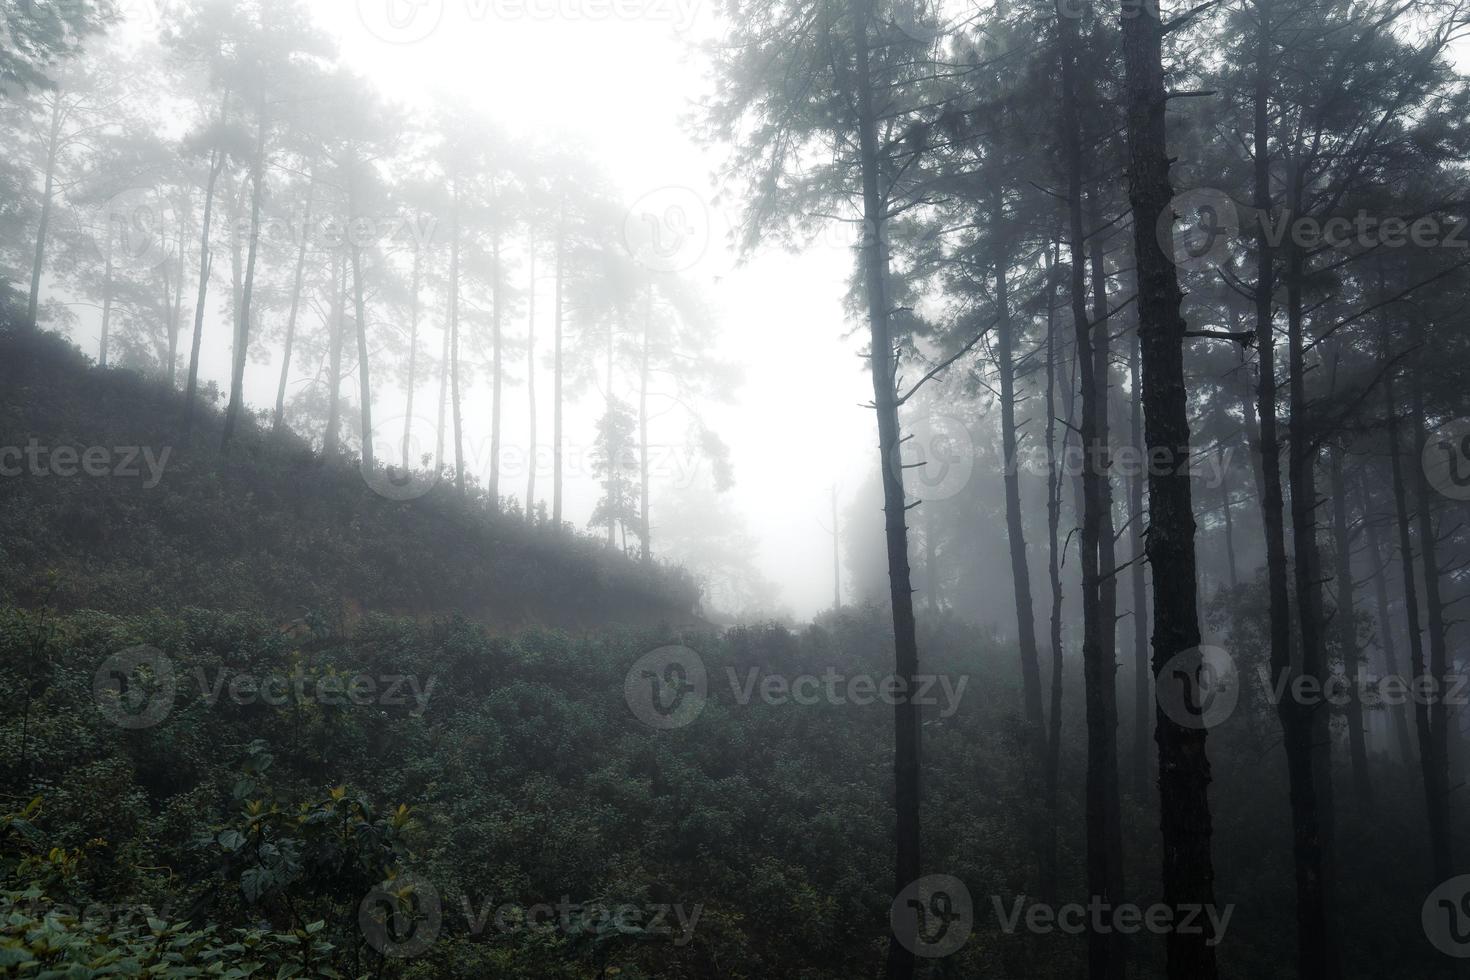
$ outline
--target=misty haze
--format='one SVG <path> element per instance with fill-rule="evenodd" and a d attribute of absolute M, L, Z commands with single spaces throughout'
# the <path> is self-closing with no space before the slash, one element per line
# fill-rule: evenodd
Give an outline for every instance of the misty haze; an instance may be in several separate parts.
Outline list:
<path fill-rule="evenodd" d="M 0 977 L 1000 980 L 1470 980 L 1470 297 L 1470 5 L 1452 0 L 0 0 L 0 843 Z"/>

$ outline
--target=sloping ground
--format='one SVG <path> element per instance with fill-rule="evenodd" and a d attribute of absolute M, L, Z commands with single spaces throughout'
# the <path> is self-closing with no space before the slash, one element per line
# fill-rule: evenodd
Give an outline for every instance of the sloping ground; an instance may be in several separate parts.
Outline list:
<path fill-rule="evenodd" d="M 641 565 L 572 530 L 494 512 L 478 490 L 461 499 L 445 480 L 415 501 L 392 501 L 371 490 L 353 459 L 326 460 L 293 434 L 274 435 L 247 417 L 227 459 L 218 453 L 221 414 L 205 401 L 197 413 L 192 439 L 183 438 L 183 395 L 166 384 L 125 370 L 100 370 L 55 334 L 26 335 L 0 330 L 0 596 L 30 606 L 45 594 L 53 606 L 121 612 L 188 606 L 251 611 L 290 621 L 313 614 L 341 622 L 372 610 L 416 617 L 454 611 L 497 627 L 539 623 L 574 628 L 609 623 L 697 623 L 698 587 L 680 569 Z"/>

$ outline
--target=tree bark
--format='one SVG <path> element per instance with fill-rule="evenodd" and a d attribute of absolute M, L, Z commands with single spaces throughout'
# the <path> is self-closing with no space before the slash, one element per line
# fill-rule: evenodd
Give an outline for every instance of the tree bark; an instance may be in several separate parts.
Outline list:
<path fill-rule="evenodd" d="M 1347 489 L 1343 472 L 1343 448 L 1334 444 L 1330 456 L 1330 476 L 1333 501 L 1333 526 L 1335 561 L 1335 618 L 1349 692 L 1346 710 L 1354 790 L 1360 804 L 1366 807 L 1372 804 L 1372 790 L 1368 766 L 1361 691 L 1361 658 L 1357 640 L 1351 545 L 1347 507 Z"/>
<path fill-rule="evenodd" d="M 196 304 L 189 368 L 186 383 L 184 422 L 184 432 L 186 439 L 191 431 L 195 404 L 200 354 L 209 280 L 212 270 L 212 253 L 210 239 L 215 193 L 218 181 L 228 158 L 221 148 L 215 147 L 211 152 L 210 170 L 205 192 L 204 212 L 201 229 L 200 258 L 200 278 Z M 227 90 L 220 105 L 220 130 L 227 124 L 229 94 Z"/>
<path fill-rule="evenodd" d="M 1041 758 L 1043 718 L 1040 673 L 1033 602 L 1019 486 L 1013 325 L 1009 305 L 1007 257 L 999 256 L 996 262 L 996 360 L 999 373 L 1004 496 L 1022 680 L 1024 716 L 1029 730 L 1033 756 Z M 1003 202 L 998 191 L 994 194 L 995 221 L 999 222 Z"/>
<path fill-rule="evenodd" d="M 285 397 L 294 346 L 295 334 L 303 287 L 310 236 L 310 226 L 313 201 L 314 183 L 309 183 L 307 200 L 303 218 L 302 233 L 294 275 L 291 301 L 283 350 L 282 365 L 273 417 L 273 429 L 278 430 L 283 426 Z"/>
<path fill-rule="evenodd" d="M 1123 901 L 1120 838 L 1114 816 L 1117 812 L 1116 707 L 1114 698 L 1116 661 L 1107 638 L 1115 626 L 1106 608 L 1101 565 L 1105 527 L 1112 525 L 1103 512 L 1107 505 L 1105 393 L 1101 397 L 1097 387 L 1103 378 L 1092 329 L 1106 329 L 1106 320 L 1094 325 L 1088 314 L 1086 237 L 1083 216 L 1083 164 L 1079 110 L 1078 53 L 1080 45 L 1075 19 L 1061 16 L 1062 60 L 1061 137 L 1066 164 L 1071 272 L 1071 300 L 1081 401 L 1079 436 L 1082 448 L 1082 528 L 1079 540 L 1082 579 L 1084 688 L 1087 734 L 1086 821 L 1088 899 L 1112 907 Z M 1126 951 L 1123 936 L 1117 931 L 1088 928 L 1089 976 L 1097 980 L 1111 980 L 1124 976 Z"/>
<path fill-rule="evenodd" d="M 1048 816 L 1048 827 L 1042 862 L 1042 895 L 1049 903 L 1056 903 L 1059 887 L 1058 849 L 1059 819 L 1058 797 L 1062 725 L 1063 683 L 1062 611 L 1063 595 L 1060 567 L 1059 531 L 1063 477 L 1058 465 L 1056 450 L 1056 324 L 1055 307 L 1059 242 L 1055 239 L 1047 257 L 1046 415 L 1048 566 L 1051 601 L 1050 618 L 1051 669 L 1045 783 L 1045 797 Z"/>
<path fill-rule="evenodd" d="M 343 258 L 340 249 L 334 254 L 332 272 L 332 298 L 330 310 L 329 391 L 328 419 L 324 443 L 324 455 L 334 456 L 340 451 L 341 401 L 341 389 L 343 354 L 345 334 L 346 272 Z"/>
<path fill-rule="evenodd" d="M 221 453 L 228 451 L 243 405 L 243 385 L 250 338 L 250 320 L 258 251 L 265 162 L 265 153 L 267 130 L 263 105 L 257 115 L 257 142 L 252 166 L 251 221 L 247 260 L 237 313 L 236 333 L 233 353 L 230 396 L 221 437 Z"/>
<path fill-rule="evenodd" d="M 552 512 L 553 526 L 559 534 L 563 530 L 564 434 L 564 384 L 563 289 L 565 241 L 563 223 L 559 214 L 556 246 L 554 288 L 554 356 L 553 403 L 553 498 Z"/>
<path fill-rule="evenodd" d="M 1367 479 L 1360 474 L 1358 489 L 1362 511 L 1369 536 L 1370 558 L 1374 572 L 1375 601 L 1376 605 L 1378 642 L 1383 656 L 1385 675 L 1389 677 L 1401 677 L 1394 625 L 1392 621 L 1387 585 L 1386 567 L 1392 559 L 1391 551 L 1385 553 L 1381 532 L 1377 520 L 1372 517 L 1370 499 L 1366 489 Z M 1388 706 L 1400 762 L 1407 770 L 1414 766 L 1414 743 L 1410 734 L 1407 712 L 1403 703 L 1395 703 Z"/>
<path fill-rule="evenodd" d="M 56 168 L 59 154 L 61 129 L 64 117 L 60 92 L 56 93 L 52 106 L 52 119 L 48 138 L 45 180 L 32 269 L 28 302 L 26 324 L 31 331 L 35 331 L 38 326 L 40 284 L 43 275 L 47 242 L 54 205 Z"/>
<path fill-rule="evenodd" d="M 1146 799 L 1150 792 L 1149 738 L 1152 701 L 1151 676 L 1148 646 L 1148 601 L 1145 576 L 1145 531 L 1147 520 L 1144 508 L 1145 470 L 1142 466 L 1129 480 L 1130 527 L 1133 544 L 1130 571 L 1132 599 L 1134 658 L 1134 741 L 1131 765 L 1134 793 L 1139 800 Z M 1130 425 L 1131 445 L 1138 451 L 1140 460 L 1146 458 L 1142 413 L 1139 335 L 1135 329 L 1133 342 L 1129 346 L 1129 365 L 1131 392 Z"/>
<path fill-rule="evenodd" d="M 1173 656 L 1199 646 L 1195 548 L 1190 478 L 1190 438 L 1182 347 L 1185 327 L 1176 270 L 1162 249 L 1155 232 L 1172 199 L 1165 123 L 1166 87 L 1162 63 L 1162 27 L 1156 12 L 1147 7 L 1125 12 L 1122 21 L 1129 193 L 1133 213 L 1145 435 L 1150 457 L 1164 464 L 1150 467 L 1146 549 L 1154 582 L 1153 663 L 1156 684 L 1164 682 L 1159 676 Z M 1163 859 L 1163 902 L 1177 909 L 1181 904 L 1213 905 L 1212 824 L 1208 795 L 1211 778 L 1206 729 L 1184 727 L 1160 709 L 1156 710 Z M 1211 927 L 1196 933 L 1170 932 L 1167 938 L 1167 975 L 1173 980 L 1214 980 L 1218 973 Z"/>
<path fill-rule="evenodd" d="M 1427 676 L 1434 679 L 1436 693 L 1426 706 L 1428 742 L 1421 748 L 1426 760 L 1426 786 L 1433 785 L 1433 795 L 1429 800 L 1432 822 L 1438 829 L 1430 834 L 1433 868 L 1436 884 L 1455 876 L 1449 802 L 1451 790 L 1446 692 L 1450 690 L 1449 666 L 1443 601 L 1440 586 L 1441 570 L 1438 560 L 1438 540 L 1433 514 L 1433 492 L 1424 466 L 1411 467 L 1415 475 L 1422 579 L 1424 590 L 1429 659 Z M 1409 372 L 1414 454 L 1414 460 L 1423 460 L 1428 436 L 1421 369 Z M 1427 350 L 1423 320 L 1415 319 L 1414 337 L 1417 348 Z M 1427 675 L 1416 670 L 1416 679 Z"/>
<path fill-rule="evenodd" d="M 872 80 L 869 62 L 869 27 L 874 14 L 871 0 L 856 0 L 854 7 L 854 54 L 863 216 L 862 266 L 870 331 L 870 369 L 879 436 L 880 469 L 884 500 L 885 538 L 894 631 L 896 675 L 903 681 L 905 692 L 913 692 L 918 671 L 918 644 L 908 547 L 907 508 L 900 451 L 902 441 L 887 288 L 889 269 L 886 241 L 887 203 L 880 182 L 880 163 Z M 895 698 L 895 835 L 894 896 L 919 879 L 921 869 L 920 812 L 920 711 L 910 695 Z M 915 973 L 915 956 L 911 945 L 896 934 L 890 938 L 885 973 L 887 980 L 909 980 Z"/>
<path fill-rule="evenodd" d="M 409 360 L 406 384 L 406 402 L 404 428 L 402 439 L 401 464 L 406 472 L 411 466 L 411 434 L 413 418 L 416 382 L 419 326 L 420 322 L 420 303 L 423 257 L 421 248 L 415 246 L 411 285 L 411 310 Z"/>

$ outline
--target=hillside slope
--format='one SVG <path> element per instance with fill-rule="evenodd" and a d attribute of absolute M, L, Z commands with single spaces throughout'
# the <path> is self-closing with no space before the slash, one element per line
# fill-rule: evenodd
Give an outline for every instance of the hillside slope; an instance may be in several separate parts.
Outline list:
<path fill-rule="evenodd" d="M 54 606 L 122 612 L 193 605 L 224 610 L 246 610 L 292 619 L 311 614 L 352 619 L 369 610 L 417 617 L 453 611 L 497 627 L 537 623 L 570 627 L 617 623 L 696 623 L 699 590 L 682 570 L 639 564 L 572 530 L 493 511 L 479 490 L 461 499 L 446 480 L 415 501 L 392 501 L 371 490 L 353 459 L 327 460 L 293 434 L 272 434 L 247 417 L 227 459 L 217 451 L 222 416 L 204 400 L 188 442 L 182 433 L 183 396 L 168 385 L 125 370 L 100 370 L 55 334 L 28 336 L 0 327 L 0 596 L 26 606 L 46 589 Z"/>

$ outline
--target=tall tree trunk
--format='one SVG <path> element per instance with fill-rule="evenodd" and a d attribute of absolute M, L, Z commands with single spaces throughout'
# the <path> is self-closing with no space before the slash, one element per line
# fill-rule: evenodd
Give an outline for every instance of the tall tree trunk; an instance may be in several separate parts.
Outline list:
<path fill-rule="evenodd" d="M 218 181 L 228 158 L 221 148 L 217 147 L 211 151 L 210 169 L 205 191 L 204 211 L 201 229 L 200 256 L 200 277 L 196 303 L 189 367 L 186 384 L 184 422 L 184 432 L 186 439 L 191 431 L 196 395 L 200 354 L 209 280 L 212 270 L 212 253 L 210 239 L 215 193 Z M 227 89 L 221 102 L 220 115 L 221 131 L 227 123 L 230 94 Z"/>
<path fill-rule="evenodd" d="M 445 317 L 443 322 L 438 401 L 436 428 L 435 468 L 437 473 L 442 473 L 445 463 L 446 433 L 446 416 L 450 379 L 450 345 L 451 333 L 449 315 L 449 300 L 446 295 Z"/>
<path fill-rule="evenodd" d="M 1172 200 L 1165 116 L 1167 98 L 1161 51 L 1163 30 L 1156 11 L 1146 7 L 1125 13 L 1122 23 L 1129 191 L 1133 214 L 1145 435 L 1149 456 L 1165 465 L 1150 467 L 1146 550 L 1154 583 L 1153 647 L 1155 683 L 1173 682 L 1159 676 L 1172 658 L 1199 645 L 1195 549 L 1190 477 L 1190 436 L 1182 349 L 1185 326 L 1180 313 L 1181 296 L 1175 267 L 1162 250 L 1156 231 Z M 1163 861 L 1163 898 L 1169 906 L 1213 905 L 1212 822 L 1207 791 L 1211 780 L 1206 729 L 1180 725 L 1159 707 L 1156 712 Z M 1167 976 L 1173 980 L 1214 980 L 1218 974 L 1212 928 L 1193 933 L 1171 931 L 1167 937 Z"/>
<path fill-rule="evenodd" d="M 359 374 L 361 429 L 361 466 L 367 472 L 372 472 L 375 466 L 372 421 L 372 396 L 370 380 L 370 362 L 367 338 L 367 322 L 365 302 L 365 288 L 360 247 L 355 240 L 351 247 L 351 253 Z"/>
<path fill-rule="evenodd" d="M 1271 0 L 1256 0 L 1257 43 L 1253 113 L 1254 207 L 1257 215 L 1255 304 L 1257 345 L 1259 350 L 1257 415 L 1263 492 L 1261 508 L 1266 552 L 1270 644 L 1273 681 L 1295 683 L 1298 674 L 1292 659 L 1292 630 L 1277 408 L 1276 346 L 1272 297 L 1275 284 L 1274 251 L 1266 231 L 1266 219 L 1272 212 L 1273 203 L 1270 189 L 1269 96 L 1273 67 Z M 1285 696 L 1276 705 L 1282 730 L 1288 773 L 1297 900 L 1297 967 L 1301 977 L 1323 977 L 1326 964 L 1327 925 L 1323 856 L 1309 710 Z"/>
<path fill-rule="evenodd" d="M 459 182 L 456 174 L 452 184 L 452 195 L 449 324 L 449 365 L 455 457 L 455 482 L 457 492 L 462 499 L 465 494 L 465 471 L 459 347 L 460 237 L 460 213 Z M 496 303 L 496 316 L 500 315 Z"/>
<path fill-rule="evenodd" d="M 491 455 L 488 494 L 491 505 L 498 512 L 500 505 L 500 472 L 503 372 L 503 308 L 501 282 L 502 274 L 500 216 L 498 210 L 494 217 L 491 248 L 492 268 L 492 390 Z M 497 208 L 497 191 L 492 184 L 491 200 L 493 209 Z"/>
<path fill-rule="evenodd" d="M 1427 676 L 1411 532 L 1411 510 L 1401 458 L 1397 402 L 1388 354 L 1386 324 L 1384 320 L 1383 357 L 1386 370 L 1385 387 L 1387 430 L 1405 607 L 1407 621 L 1412 684 Z M 1444 805 L 1447 798 L 1447 786 L 1443 784 L 1433 746 L 1435 742 L 1431 712 L 1425 698 L 1415 698 L 1415 719 L 1419 750 L 1421 780 L 1425 796 L 1431 858 L 1431 872 L 1436 883 L 1449 878 L 1450 834 L 1447 809 Z"/>
<path fill-rule="evenodd" d="M 1067 182 L 1072 310 L 1081 401 L 1079 436 L 1082 448 L 1082 528 L 1079 540 L 1082 579 L 1084 687 L 1087 733 L 1086 823 L 1088 899 L 1112 908 L 1124 900 L 1116 885 L 1121 881 L 1120 854 L 1114 847 L 1113 819 L 1116 800 L 1116 707 L 1113 699 L 1116 665 L 1105 635 L 1113 630 L 1112 617 L 1105 612 L 1100 556 L 1106 521 L 1106 447 L 1099 437 L 1106 431 L 1105 398 L 1098 391 L 1100 375 L 1092 330 L 1096 327 L 1106 330 L 1106 322 L 1091 323 L 1088 314 L 1086 235 L 1084 230 L 1082 137 L 1079 110 L 1078 52 L 1080 45 L 1075 19 L 1060 17 L 1062 45 L 1062 101 L 1060 117 Z M 1124 976 L 1126 947 L 1121 933 L 1088 928 L 1089 976 L 1097 980 L 1110 980 Z"/>
<path fill-rule="evenodd" d="M 250 320 L 258 253 L 261 209 L 262 203 L 267 129 L 263 105 L 257 113 L 257 141 L 252 165 L 251 220 L 248 254 L 238 308 L 233 355 L 230 397 L 224 421 L 221 439 L 221 453 L 228 451 L 243 405 L 243 385 L 250 338 Z"/>
<path fill-rule="evenodd" d="M 307 200 L 303 220 L 301 238 L 294 275 L 291 301 L 283 350 L 282 365 L 273 417 L 273 429 L 278 430 L 284 425 L 284 402 L 294 348 L 295 334 L 303 287 L 310 235 L 310 226 L 313 201 L 314 183 L 309 183 Z"/>
<path fill-rule="evenodd" d="M 36 331 L 38 324 L 40 284 L 44 270 L 46 250 L 50 224 L 54 206 L 56 170 L 60 146 L 60 135 L 64 117 L 61 94 L 56 92 L 52 106 L 52 119 L 48 137 L 45 179 L 31 277 L 27 311 L 26 325 L 29 330 Z M 107 230 L 110 237 L 112 228 Z"/>
<path fill-rule="evenodd" d="M 1150 792 L 1149 742 L 1153 702 L 1151 686 L 1152 677 L 1148 648 L 1148 601 L 1145 577 L 1145 533 L 1147 517 L 1144 511 L 1145 467 L 1141 466 L 1129 480 L 1130 536 L 1133 542 L 1130 571 L 1132 602 L 1132 624 L 1134 667 L 1134 740 L 1131 766 L 1134 794 L 1140 800 L 1147 798 Z M 1141 459 L 1146 459 L 1142 414 L 1139 334 L 1135 329 L 1133 340 L 1129 345 L 1130 399 L 1130 441 Z"/>
<path fill-rule="evenodd" d="M 537 437 L 536 370 L 535 356 L 536 346 L 535 320 L 536 280 L 536 246 L 533 232 L 530 241 L 529 272 L 530 276 L 529 293 L 527 367 L 529 441 L 528 456 L 528 478 L 525 511 L 528 522 L 532 519 L 534 512 L 538 443 Z"/>
<path fill-rule="evenodd" d="M 862 268 L 870 330 L 870 368 L 879 435 L 880 469 L 884 501 L 886 548 L 894 629 L 896 675 L 903 682 L 905 691 L 912 692 L 918 671 L 918 643 L 908 546 L 907 509 L 900 453 L 902 441 L 887 290 L 889 270 L 886 242 L 887 201 L 880 180 L 878 124 L 869 65 L 870 21 L 874 15 L 871 0 L 854 0 L 854 43 L 857 114 L 864 225 Z M 920 812 L 920 711 L 911 696 L 900 695 L 895 702 L 895 897 L 919 878 L 921 867 Z M 885 971 L 887 980 L 909 980 L 915 971 L 914 936 L 891 936 Z"/>
<path fill-rule="evenodd" d="M 564 434 L 564 349 L 563 299 L 565 244 L 563 220 L 559 214 L 555 259 L 554 297 L 553 460 L 553 497 L 552 512 L 553 526 L 559 534 L 563 528 Z"/>
<path fill-rule="evenodd" d="M 1429 657 L 1427 674 L 1417 672 L 1417 676 L 1433 678 L 1435 695 L 1426 704 L 1429 742 L 1421 748 L 1426 760 L 1426 778 L 1432 765 L 1434 796 L 1428 803 L 1436 813 L 1433 820 L 1444 829 L 1431 835 L 1431 850 L 1436 883 L 1445 881 L 1455 875 L 1450 827 L 1450 785 L 1447 691 L 1451 690 L 1443 601 L 1440 587 L 1441 571 L 1437 556 L 1438 548 L 1437 532 L 1433 516 L 1433 493 L 1423 465 L 1410 468 L 1415 473 L 1422 582 L 1424 590 Z M 1409 371 L 1414 453 L 1414 460 L 1423 460 L 1428 436 L 1423 387 L 1423 369 Z M 1415 318 L 1414 340 L 1418 349 L 1427 350 L 1423 319 Z"/>
<path fill-rule="evenodd" d="M 647 293 L 640 363 L 639 398 L 639 445 L 640 491 L 639 532 L 642 543 L 642 560 L 649 563 L 652 559 L 651 540 L 649 452 L 648 431 L 649 427 L 648 404 L 650 377 L 653 318 L 653 287 L 650 282 Z"/>
<path fill-rule="evenodd" d="M 1361 691 L 1360 651 L 1357 644 L 1357 629 L 1347 502 L 1348 494 L 1343 472 L 1343 448 L 1339 445 L 1333 445 L 1330 456 L 1330 476 L 1333 501 L 1333 526 L 1335 561 L 1335 604 L 1334 621 L 1337 626 L 1339 645 L 1342 651 L 1349 696 L 1346 708 L 1355 795 L 1364 807 L 1372 804 L 1372 790 L 1368 766 Z"/>
<path fill-rule="evenodd" d="M 1033 758 L 1039 759 L 1042 748 L 1043 713 L 1039 661 L 1030 577 L 1019 486 L 1013 326 L 1011 321 L 1008 288 L 1008 260 L 1003 256 L 996 261 L 996 359 L 999 372 L 1004 496 L 1023 691 L 1023 704 Z M 993 197 L 995 220 L 999 223 L 1003 202 L 997 190 Z"/>
<path fill-rule="evenodd" d="M 1377 520 L 1372 517 L 1366 477 L 1360 473 L 1358 491 L 1368 535 L 1375 593 L 1378 641 L 1383 657 L 1385 675 L 1389 677 L 1401 677 L 1396 639 L 1396 632 L 1392 620 L 1387 585 L 1386 567 L 1392 559 L 1391 548 L 1386 552 Z M 1400 762 L 1406 769 L 1413 767 L 1414 744 L 1410 734 L 1407 711 L 1403 703 L 1394 703 L 1387 708 L 1394 733 Z"/>
<path fill-rule="evenodd" d="M 1062 617 L 1063 595 L 1060 565 L 1059 531 L 1063 480 L 1056 452 L 1056 300 L 1059 241 L 1055 240 L 1047 255 L 1046 418 L 1048 569 L 1051 601 L 1050 620 L 1051 669 L 1045 780 L 1045 798 L 1048 815 L 1047 834 L 1042 863 L 1042 892 L 1044 900 L 1055 904 L 1059 890 L 1058 850 L 1059 818 L 1058 800 L 1062 730 L 1063 676 Z"/>
<path fill-rule="evenodd" d="M 616 527 L 622 507 L 621 474 L 622 460 L 620 451 L 614 451 L 611 436 L 612 416 L 616 403 L 613 393 L 613 382 L 616 338 L 615 331 L 615 321 L 609 319 L 605 366 L 606 381 L 605 414 L 609 424 L 608 481 L 608 547 L 614 550 L 617 546 Z"/>
<path fill-rule="evenodd" d="M 1285 245 L 1290 407 L 1288 469 L 1301 674 L 1319 684 L 1327 680 L 1323 633 L 1320 554 L 1316 538 L 1318 499 L 1315 476 L 1318 451 L 1317 435 L 1308 419 L 1302 291 L 1304 264 L 1303 251 L 1288 239 Z M 1295 706 L 1298 723 L 1305 727 L 1317 831 L 1320 845 L 1320 915 L 1313 911 L 1302 949 L 1304 977 L 1336 978 L 1342 974 L 1334 936 L 1335 844 L 1329 706 L 1324 698 L 1315 703 Z M 1294 172 L 1289 183 L 1289 213 L 1296 214 L 1301 198 L 1300 178 Z"/>
<path fill-rule="evenodd" d="M 411 285 L 411 310 L 409 363 L 406 382 L 407 396 L 401 454 L 402 466 L 406 472 L 412 466 L 411 455 L 411 436 L 417 375 L 417 361 L 421 303 L 420 304 L 423 257 L 421 248 L 416 245 L 415 249 Z"/>
<path fill-rule="evenodd" d="M 324 443 L 324 454 L 329 457 L 335 455 L 340 451 L 341 439 L 341 388 L 345 331 L 346 278 L 345 264 L 340 248 L 333 256 L 332 287 L 332 299 L 330 309 L 329 394 L 328 419 Z"/>
<path fill-rule="evenodd" d="M 103 305 L 100 332 L 99 355 L 99 366 L 105 369 L 108 365 L 110 324 L 113 305 L 113 248 L 112 233 L 113 229 L 109 227 L 105 250 L 103 292 Z"/>
<path fill-rule="evenodd" d="M 1233 516 L 1233 504 L 1230 485 L 1227 476 L 1227 458 L 1223 450 L 1219 454 L 1220 468 L 1220 482 L 1221 503 L 1228 570 L 1228 577 L 1232 590 L 1239 587 L 1238 567 L 1234 539 Z"/>

